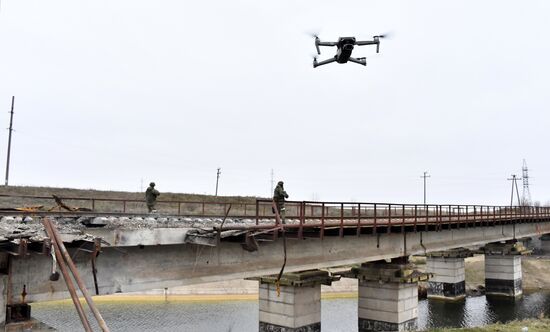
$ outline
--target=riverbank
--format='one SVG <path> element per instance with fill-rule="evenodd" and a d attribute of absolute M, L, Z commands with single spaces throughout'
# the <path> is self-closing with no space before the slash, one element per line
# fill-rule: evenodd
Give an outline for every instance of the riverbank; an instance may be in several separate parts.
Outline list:
<path fill-rule="evenodd" d="M 428 330 L 428 332 L 521 332 L 524 327 L 528 327 L 527 328 L 526 332 L 546 332 L 550 331 L 550 319 L 541 319 L 530 319 L 518 321 L 513 321 L 503 324 L 500 323 L 488 325 L 487 326 L 472 328 L 441 328 Z"/>

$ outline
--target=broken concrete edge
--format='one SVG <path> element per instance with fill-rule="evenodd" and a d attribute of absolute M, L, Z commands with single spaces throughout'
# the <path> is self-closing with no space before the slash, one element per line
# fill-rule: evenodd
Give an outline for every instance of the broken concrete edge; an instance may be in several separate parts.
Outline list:
<path fill-rule="evenodd" d="M 426 254 L 426 257 L 433 258 L 466 258 L 471 257 L 477 252 L 466 248 L 456 248 L 458 249 L 453 249 L 446 251 L 440 251 L 430 252 Z"/>
<path fill-rule="evenodd" d="M 528 255 L 532 254 L 533 250 L 527 248 L 520 242 L 509 242 L 505 243 L 490 243 L 476 251 L 473 252 L 488 255 L 493 255 L 497 256 L 499 255 L 503 256 L 508 255 Z"/>
<path fill-rule="evenodd" d="M 427 273 L 416 270 L 411 270 L 401 271 L 398 269 L 386 269 L 390 271 L 382 271 L 386 268 L 379 269 L 373 268 L 366 268 L 363 266 L 359 268 L 353 267 L 348 271 L 337 273 L 340 277 L 359 279 L 357 280 L 392 283 L 400 283 L 409 284 L 423 281 L 427 281 L 435 275 L 432 273 Z"/>
<path fill-rule="evenodd" d="M 341 277 L 337 275 L 331 275 L 328 271 L 318 270 L 309 270 L 301 272 L 284 273 L 278 281 L 278 275 L 274 275 L 257 277 L 246 278 L 246 280 L 254 280 L 258 281 L 262 284 L 276 284 L 277 282 L 282 286 L 312 287 L 318 285 L 326 285 L 330 286 L 332 282 L 340 280 Z"/>

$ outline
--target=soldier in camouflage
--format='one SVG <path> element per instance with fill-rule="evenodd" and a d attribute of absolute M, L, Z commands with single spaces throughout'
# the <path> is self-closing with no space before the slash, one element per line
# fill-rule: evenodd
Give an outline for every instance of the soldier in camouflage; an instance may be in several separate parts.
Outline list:
<path fill-rule="evenodd" d="M 279 181 L 274 191 L 273 201 L 274 201 L 277 207 L 277 210 L 280 216 L 283 223 L 284 223 L 285 219 L 285 199 L 289 197 L 289 196 L 284 189 L 284 185 L 283 181 Z"/>
<path fill-rule="evenodd" d="M 145 193 L 145 198 L 147 206 L 149 212 L 156 212 L 155 206 L 157 197 L 160 195 L 159 191 L 154 188 L 155 186 L 155 182 L 151 182 Z"/>

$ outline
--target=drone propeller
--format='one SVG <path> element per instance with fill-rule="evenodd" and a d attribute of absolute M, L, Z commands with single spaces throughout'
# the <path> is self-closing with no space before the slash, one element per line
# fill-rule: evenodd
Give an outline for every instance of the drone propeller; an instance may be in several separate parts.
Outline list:
<path fill-rule="evenodd" d="M 392 35 L 389 33 L 384 33 L 379 35 L 373 36 L 374 40 L 377 41 L 376 48 L 376 53 L 379 53 L 380 39 L 384 38 L 388 38 Z"/>
<path fill-rule="evenodd" d="M 393 33 L 391 32 L 387 32 L 376 36 L 373 37 L 377 38 L 384 38 L 388 39 L 392 37 Z"/>
<path fill-rule="evenodd" d="M 320 49 L 318 44 L 320 41 L 319 36 L 319 32 L 317 31 L 311 31 L 306 33 L 308 34 L 308 35 L 315 39 L 315 44 L 317 52 L 317 54 L 321 55 L 320 54 Z"/>

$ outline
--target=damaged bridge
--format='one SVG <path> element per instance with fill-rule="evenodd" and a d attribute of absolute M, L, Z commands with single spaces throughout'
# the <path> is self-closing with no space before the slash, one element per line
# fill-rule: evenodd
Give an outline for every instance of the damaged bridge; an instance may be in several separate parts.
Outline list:
<path fill-rule="evenodd" d="M 279 273 L 283 260 L 283 253 L 286 249 L 285 273 L 357 264 L 418 254 L 423 254 L 541 235 L 550 232 L 550 207 L 515 207 L 468 205 L 424 205 L 330 202 L 287 202 L 284 224 L 271 211 L 272 201 L 258 199 L 255 204 L 233 203 L 216 203 L 216 209 L 206 207 L 190 209 L 182 207 L 182 202 L 166 214 L 160 205 L 158 214 L 151 214 L 125 209 L 133 203 L 124 201 L 124 211 L 109 212 L 97 209 L 56 211 L 4 209 L 0 212 L 0 272 L 2 296 L 2 306 L 10 308 L 19 304 L 70 298 L 63 278 L 53 281 L 49 278 L 56 267 L 51 254 L 51 242 L 42 225 L 42 218 L 48 218 L 59 230 L 61 237 L 90 292 L 98 295 L 131 292 L 241 278 L 259 277 Z M 10 320 L 5 316 L 5 310 L 0 310 L 0 321 Z"/>

